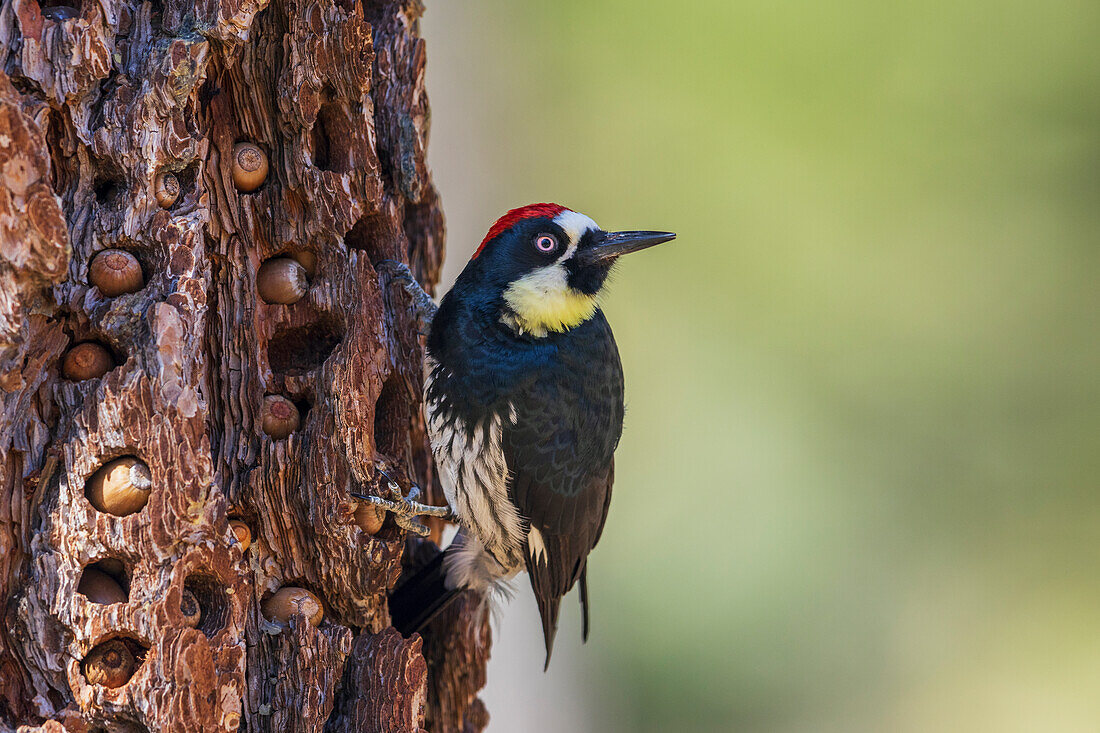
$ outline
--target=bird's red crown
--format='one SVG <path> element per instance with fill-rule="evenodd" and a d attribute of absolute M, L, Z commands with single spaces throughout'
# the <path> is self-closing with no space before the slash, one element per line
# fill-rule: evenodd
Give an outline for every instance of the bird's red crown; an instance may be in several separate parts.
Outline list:
<path fill-rule="evenodd" d="M 473 255 L 471 259 L 476 259 L 481 253 L 487 244 L 495 238 L 519 222 L 528 218 L 543 217 L 554 218 L 564 211 L 569 210 L 565 207 L 554 203 L 536 203 L 513 209 L 504 214 L 494 223 Z"/>

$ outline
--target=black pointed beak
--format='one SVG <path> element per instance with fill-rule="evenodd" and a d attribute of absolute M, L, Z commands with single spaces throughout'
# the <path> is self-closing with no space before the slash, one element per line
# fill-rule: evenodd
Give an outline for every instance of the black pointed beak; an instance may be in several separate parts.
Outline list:
<path fill-rule="evenodd" d="M 596 238 L 592 245 L 579 250 L 575 255 L 583 264 L 590 264 L 612 260 L 622 255 L 642 250 L 675 238 L 676 234 L 668 232 L 648 231 L 624 231 L 622 232 L 606 232 Z"/>

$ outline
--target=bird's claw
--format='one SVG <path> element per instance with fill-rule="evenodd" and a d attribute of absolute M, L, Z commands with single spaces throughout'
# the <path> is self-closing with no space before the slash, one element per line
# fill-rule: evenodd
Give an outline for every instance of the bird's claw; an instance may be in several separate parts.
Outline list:
<path fill-rule="evenodd" d="M 407 264 L 394 259 L 383 259 L 374 264 L 376 271 L 386 276 L 388 282 L 396 282 L 411 298 L 413 307 L 426 333 L 438 307 L 420 284 Z"/>
<path fill-rule="evenodd" d="M 421 537 L 427 537 L 431 530 L 416 518 L 420 516 L 430 516 L 451 519 L 454 514 L 449 506 L 440 507 L 421 503 L 417 501 L 422 490 L 413 483 L 407 496 L 403 496 L 397 483 L 386 474 L 379 469 L 379 473 L 387 480 L 388 486 L 399 498 L 395 500 L 384 499 L 377 496 L 351 493 L 352 497 L 365 501 L 392 513 L 396 524 L 400 527 Z"/>

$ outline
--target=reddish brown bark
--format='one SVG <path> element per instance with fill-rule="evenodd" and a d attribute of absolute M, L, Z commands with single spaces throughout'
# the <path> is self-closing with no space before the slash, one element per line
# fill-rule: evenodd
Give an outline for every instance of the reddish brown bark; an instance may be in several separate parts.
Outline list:
<path fill-rule="evenodd" d="M 430 640 L 403 639 L 390 627 L 385 598 L 400 572 L 405 538 L 390 518 L 374 536 L 355 525 L 352 492 L 390 494 L 377 469 L 430 488 L 434 482 L 420 406 L 422 346 L 405 299 L 376 275 L 373 262 L 404 258 L 429 288 L 437 281 L 443 253 L 442 212 L 425 163 L 428 117 L 418 3 L 316 0 L 86 1 L 79 7 L 42 6 L 35 0 L 3 0 L 0 9 L 0 220 L 0 656 L 0 726 L 79 730 L 481 730 L 488 719 L 477 695 L 490 643 L 483 607 L 471 599 L 434 625 Z M 123 517 L 96 509 L 86 496 L 85 483 L 104 463 L 131 455 L 147 466 L 152 488 L 143 509 Z M 256 293 L 260 264 L 275 256 L 293 256 L 309 270 L 308 292 L 293 305 L 267 304 Z M 89 282 L 88 262 L 106 248 L 127 250 L 140 262 L 144 284 L 138 291 L 109 297 Z M 264 617 L 260 604 L 285 585 L 306 588 L 324 604 L 324 618 L 316 627 L 300 614 L 282 626 Z M 255 192 L 238 191 L 231 172 L 234 144 L 253 142 L 268 155 L 269 175 Z M 71 346 L 89 340 L 107 348 L 112 369 L 87 379 L 65 379 L 59 366 Z M 289 398 L 300 412 L 300 426 L 283 439 L 264 434 L 260 417 L 267 394 Z M 88 567 L 119 583 L 126 602 L 96 603 L 80 580 Z M 89 655 L 127 662 L 119 686 L 89 680 Z M 176 175 L 181 193 L 166 209 L 156 199 L 154 181 L 162 172 Z M 253 541 L 245 550 L 228 526 L 231 518 L 248 523 Z M 180 609 L 194 596 L 202 611 L 197 621 Z"/>

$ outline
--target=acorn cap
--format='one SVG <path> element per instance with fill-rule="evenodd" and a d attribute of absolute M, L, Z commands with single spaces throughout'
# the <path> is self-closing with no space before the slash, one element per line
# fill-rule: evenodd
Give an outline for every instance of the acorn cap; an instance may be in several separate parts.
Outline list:
<path fill-rule="evenodd" d="M 141 266 L 134 255 L 124 250 L 116 249 L 107 249 L 101 251 L 94 256 L 89 266 L 89 282 L 100 289 L 104 296 L 112 297 L 140 290 L 145 284 Z"/>
<path fill-rule="evenodd" d="M 152 488 L 150 471 L 147 465 L 133 456 L 125 456 L 107 463 L 94 473 L 87 481 L 85 492 L 90 502 L 97 510 L 119 516 L 125 516 L 139 511 L 146 505 Z"/>
<path fill-rule="evenodd" d="M 83 342 L 72 347 L 66 354 L 62 362 L 61 368 L 62 376 L 73 381 L 81 381 L 101 377 L 116 366 L 110 352 L 102 345 L 94 342 Z"/>
<path fill-rule="evenodd" d="M 260 297 L 266 302 L 272 304 L 292 304 L 297 302 L 308 292 L 309 282 L 305 268 L 294 259 L 287 257 L 277 257 L 268 260 L 262 264 L 257 273 L 257 287 Z"/>
<path fill-rule="evenodd" d="M 158 205 L 165 209 L 169 208 L 175 203 L 179 196 L 181 189 L 179 181 L 175 174 L 167 171 L 163 171 L 156 176 L 154 180 L 154 194 Z"/>
<path fill-rule="evenodd" d="M 201 619 L 202 613 L 200 603 L 193 593 L 185 587 L 181 592 L 181 597 L 180 608 L 186 624 L 192 628 L 197 627 Z"/>
<path fill-rule="evenodd" d="M 82 666 L 85 677 L 90 684 L 102 685 L 111 688 L 116 688 L 122 686 L 132 677 L 136 664 L 134 657 L 125 643 L 117 638 L 95 646 L 83 660 Z"/>
<path fill-rule="evenodd" d="M 242 553 L 248 550 L 251 544 L 251 532 L 249 527 L 244 521 L 233 519 L 229 523 L 232 530 L 237 540 L 242 546 Z"/>
<path fill-rule="evenodd" d="M 284 397 L 277 395 L 267 395 L 264 399 L 262 410 L 261 421 L 262 428 L 265 433 L 274 439 L 283 439 L 299 428 L 300 422 L 299 412 L 294 403 Z"/>
<path fill-rule="evenodd" d="M 291 617 L 300 613 L 315 627 L 321 623 L 324 613 L 323 606 L 318 598 L 306 589 L 290 586 L 281 588 L 262 603 L 262 610 L 265 616 L 271 620 L 284 624 L 289 623 Z"/>
<path fill-rule="evenodd" d="M 243 142 L 235 145 L 233 150 L 232 171 L 232 178 L 237 189 L 246 193 L 254 191 L 262 185 L 268 173 L 268 161 L 267 156 L 261 148 L 252 143 Z"/>

